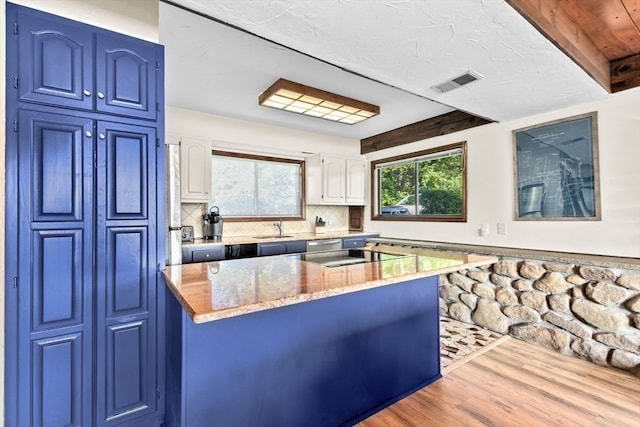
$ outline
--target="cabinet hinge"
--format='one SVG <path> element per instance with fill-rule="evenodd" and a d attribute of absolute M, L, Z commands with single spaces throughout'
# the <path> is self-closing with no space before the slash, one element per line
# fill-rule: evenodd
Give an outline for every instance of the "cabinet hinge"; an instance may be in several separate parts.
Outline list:
<path fill-rule="evenodd" d="M 13 124 L 13 128 L 14 132 L 18 133 L 19 124 L 17 120 L 14 120 Z"/>
<path fill-rule="evenodd" d="M 160 389 L 157 389 L 156 393 L 156 397 L 158 401 L 161 397 L 161 393 Z"/>
<path fill-rule="evenodd" d="M 17 89 L 19 88 L 19 79 L 16 75 L 13 80 L 14 80 L 13 85 L 14 88 Z"/>
<path fill-rule="evenodd" d="M 159 112 L 160 110 L 160 105 L 157 101 L 156 106 L 156 112 Z"/>
<path fill-rule="evenodd" d="M 158 137 L 156 137 L 156 147 L 159 148 L 160 146 L 160 141 Z"/>
<path fill-rule="evenodd" d="M 19 25 L 16 21 L 14 24 L 14 27 L 13 31 L 14 35 L 19 35 Z"/>
<path fill-rule="evenodd" d="M 160 70 L 160 62 L 158 61 L 156 61 L 156 69 L 159 70 Z"/>
<path fill-rule="evenodd" d="M 17 278 L 15 275 L 13 278 L 13 288 L 16 289 L 17 287 Z"/>
<path fill-rule="evenodd" d="M 93 157 L 94 169 L 97 169 L 97 155 L 95 151 L 93 153 Z"/>

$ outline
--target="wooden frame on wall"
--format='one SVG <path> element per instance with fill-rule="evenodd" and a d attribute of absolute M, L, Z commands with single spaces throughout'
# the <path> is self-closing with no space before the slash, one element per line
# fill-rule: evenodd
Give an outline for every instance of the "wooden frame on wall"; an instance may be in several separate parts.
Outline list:
<path fill-rule="evenodd" d="M 597 112 L 593 112 L 519 129 L 513 131 L 513 140 L 515 205 L 514 220 L 527 221 L 601 221 L 597 126 Z"/>

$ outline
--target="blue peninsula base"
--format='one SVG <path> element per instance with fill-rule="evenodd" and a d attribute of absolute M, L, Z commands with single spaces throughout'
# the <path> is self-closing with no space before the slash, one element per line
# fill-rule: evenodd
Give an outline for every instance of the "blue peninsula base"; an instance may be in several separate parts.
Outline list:
<path fill-rule="evenodd" d="M 170 292 L 167 299 L 168 340 L 166 425 L 170 427 L 251 426 L 320 426 L 324 427 L 351 426 L 409 394 L 440 378 L 438 288 L 437 275 L 248 314 L 201 324 L 194 323 Z"/>

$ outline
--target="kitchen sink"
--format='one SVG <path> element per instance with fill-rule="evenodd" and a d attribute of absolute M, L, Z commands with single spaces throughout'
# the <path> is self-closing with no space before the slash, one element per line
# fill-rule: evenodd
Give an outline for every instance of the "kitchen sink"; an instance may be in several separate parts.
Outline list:
<path fill-rule="evenodd" d="M 273 239 L 286 238 L 290 238 L 294 236 L 289 235 L 281 235 L 283 236 L 277 235 L 263 235 L 261 236 L 254 236 L 251 238 L 258 239 Z"/>

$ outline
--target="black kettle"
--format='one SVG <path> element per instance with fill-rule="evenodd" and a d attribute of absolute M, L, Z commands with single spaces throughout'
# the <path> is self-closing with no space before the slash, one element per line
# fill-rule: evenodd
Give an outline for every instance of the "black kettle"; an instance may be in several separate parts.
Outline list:
<path fill-rule="evenodd" d="M 220 214 L 218 206 L 213 206 L 209 209 L 209 213 L 203 215 L 203 238 L 206 239 L 221 240 L 222 236 L 222 229 L 224 220 Z"/>

